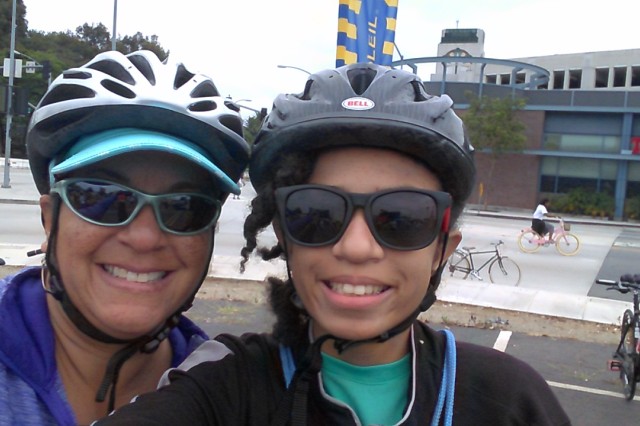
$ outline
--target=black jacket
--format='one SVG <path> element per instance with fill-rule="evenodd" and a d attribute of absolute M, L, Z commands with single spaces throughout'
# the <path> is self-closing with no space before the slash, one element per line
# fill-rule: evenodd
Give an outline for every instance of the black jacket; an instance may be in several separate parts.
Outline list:
<path fill-rule="evenodd" d="M 291 425 L 292 398 L 287 396 L 278 344 L 268 335 L 246 334 L 240 338 L 231 336 L 220 336 L 216 339 L 223 341 L 234 353 L 214 362 L 204 362 L 186 371 L 174 371 L 169 374 L 172 383 L 158 392 L 140 397 L 135 403 L 122 408 L 113 416 L 97 424 L 101 425 L 270 425 L 279 413 Z M 527 364 L 511 356 L 489 348 L 457 341 L 457 364 L 453 425 L 569 425 L 570 421 L 544 379 Z M 443 335 L 416 321 L 412 332 L 413 360 L 412 389 L 408 389 L 408 403 L 401 425 L 428 425 L 435 409 L 443 369 L 445 342 Z M 317 373 L 312 373 L 308 385 L 308 398 L 301 398 L 306 404 L 303 410 L 309 425 L 361 425 L 350 408 L 326 396 L 320 386 Z M 297 367 L 304 363 L 303 357 L 308 348 L 307 343 L 293 350 Z M 301 379 L 295 376 L 291 388 L 301 392 Z"/>

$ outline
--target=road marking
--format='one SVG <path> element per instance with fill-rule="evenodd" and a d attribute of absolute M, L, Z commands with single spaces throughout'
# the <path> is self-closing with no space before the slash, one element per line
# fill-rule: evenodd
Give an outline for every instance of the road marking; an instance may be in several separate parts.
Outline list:
<path fill-rule="evenodd" d="M 505 352 L 507 346 L 509 341 L 512 334 L 512 331 L 501 330 L 492 348 L 502 352 Z"/>
<path fill-rule="evenodd" d="M 624 398 L 624 395 L 620 393 L 591 388 L 580 386 L 560 383 L 551 381 L 546 381 L 550 386 L 564 389 L 573 390 L 589 393 L 600 395 L 609 396 L 619 398 Z M 640 396 L 635 396 L 632 401 L 636 401 L 640 402 Z"/>

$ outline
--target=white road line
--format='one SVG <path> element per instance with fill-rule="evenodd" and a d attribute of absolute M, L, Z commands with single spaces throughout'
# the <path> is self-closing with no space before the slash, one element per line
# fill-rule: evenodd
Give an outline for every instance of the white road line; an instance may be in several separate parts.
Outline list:
<path fill-rule="evenodd" d="M 600 395 L 609 396 L 619 398 L 624 398 L 624 395 L 621 393 L 614 392 L 597 389 L 574 385 L 565 384 L 551 381 L 546 381 L 550 386 L 559 388 L 563 389 L 574 390 L 589 393 Z M 633 400 L 634 401 L 640 402 L 640 396 L 635 396 Z"/>
<path fill-rule="evenodd" d="M 507 346 L 513 331 L 501 330 L 492 348 L 502 352 L 505 352 Z"/>

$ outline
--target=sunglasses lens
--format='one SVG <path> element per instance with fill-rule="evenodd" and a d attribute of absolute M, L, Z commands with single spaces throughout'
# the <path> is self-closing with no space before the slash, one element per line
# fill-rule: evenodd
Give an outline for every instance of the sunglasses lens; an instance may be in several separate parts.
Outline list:
<path fill-rule="evenodd" d="M 217 217 L 220 209 L 217 203 L 211 199 L 193 194 L 177 194 L 162 197 L 158 207 L 160 216 L 165 227 L 175 232 L 182 233 L 187 233 L 196 232 L 205 228 L 211 224 Z"/>
<path fill-rule="evenodd" d="M 65 196 L 70 208 L 83 218 L 93 223 L 104 225 L 119 225 L 125 223 L 136 210 L 139 203 L 151 198 L 154 206 L 165 228 L 176 233 L 195 233 L 204 229 L 211 225 L 220 213 L 220 206 L 215 200 L 196 194 L 172 194 L 156 196 L 148 196 L 114 183 L 98 181 L 77 181 L 69 183 L 65 186 Z"/>
<path fill-rule="evenodd" d="M 328 243 L 338 236 L 344 224 L 347 207 L 347 201 L 337 194 L 320 188 L 308 188 L 291 193 L 285 202 L 284 222 L 291 237 L 299 243 L 310 245 L 320 245 Z"/>
<path fill-rule="evenodd" d="M 136 195 L 129 190 L 114 184 L 103 182 L 75 182 L 66 186 L 66 197 L 71 208 L 79 215 L 90 221 L 103 224 L 113 225 L 125 222 L 130 216 L 135 209 L 138 201 Z"/>
<path fill-rule="evenodd" d="M 432 242 L 437 234 L 438 211 L 436 201 L 427 194 L 409 191 L 397 191 L 379 196 L 371 204 L 371 215 L 378 238 L 391 247 L 400 248 L 409 248 L 424 247 Z"/>

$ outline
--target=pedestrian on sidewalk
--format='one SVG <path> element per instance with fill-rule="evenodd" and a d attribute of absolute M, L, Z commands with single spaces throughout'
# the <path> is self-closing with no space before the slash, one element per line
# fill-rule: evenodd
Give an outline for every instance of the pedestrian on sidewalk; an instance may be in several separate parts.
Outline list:
<path fill-rule="evenodd" d="M 228 194 L 240 192 L 236 183 L 248 163 L 249 147 L 242 137 L 241 115 L 226 107 L 210 77 L 188 71 L 182 63 L 161 61 L 150 51 L 139 51 L 126 56 L 114 51 L 100 54 L 85 65 L 66 71 L 51 84 L 31 117 L 26 138 L 31 169 L 38 190 L 45 234 L 43 266 L 28 268 L 0 283 L 0 425 L 87 425 L 140 394 L 154 390 L 163 371 L 179 364 L 208 336 L 184 315 L 208 273 L 214 242 L 214 227 Z"/>
<path fill-rule="evenodd" d="M 371 64 L 355 64 L 311 75 L 301 94 L 279 95 L 256 140 L 248 172 L 257 194 L 245 223 L 244 260 L 257 248 L 256 234 L 272 223 L 279 241 L 272 249 L 258 249 L 265 260 L 283 256 L 287 265 L 288 279 L 270 278 L 270 304 L 278 320 L 271 335 L 218 336 L 215 344 L 203 346 L 186 361 L 196 358 L 216 360 L 230 348 L 234 355 L 167 374 L 170 384 L 117 411 L 99 425 L 311 424 L 332 425 L 454 424 L 459 425 L 569 425 L 569 420 L 544 379 L 523 361 L 493 349 L 456 341 L 450 331 L 437 332 L 416 318 L 433 304 L 445 261 L 462 239 L 456 222 L 474 185 L 475 167 L 463 124 L 453 111 L 451 98 L 430 96 L 416 74 Z"/>

